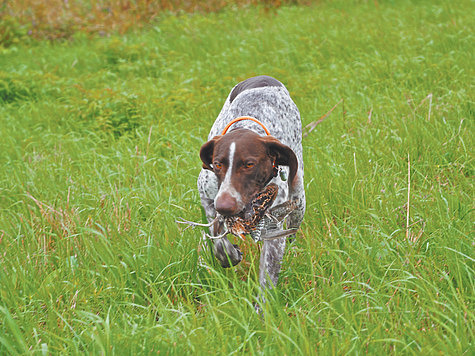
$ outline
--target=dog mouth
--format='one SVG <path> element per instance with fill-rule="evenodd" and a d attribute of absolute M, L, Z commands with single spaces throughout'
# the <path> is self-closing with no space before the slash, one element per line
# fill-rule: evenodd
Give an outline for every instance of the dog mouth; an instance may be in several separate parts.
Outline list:
<path fill-rule="evenodd" d="M 246 234 L 249 234 L 257 228 L 259 223 L 265 215 L 268 209 L 271 207 L 277 196 L 278 190 L 278 186 L 273 183 L 268 185 L 252 199 L 240 213 L 225 218 L 225 222 L 228 229 L 232 234 L 241 237 Z"/>

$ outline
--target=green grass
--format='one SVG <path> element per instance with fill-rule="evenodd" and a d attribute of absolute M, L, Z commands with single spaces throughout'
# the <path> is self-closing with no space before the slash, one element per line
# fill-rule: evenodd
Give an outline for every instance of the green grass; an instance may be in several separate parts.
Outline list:
<path fill-rule="evenodd" d="M 323 2 L 312 7 L 283 7 L 272 13 L 252 8 L 202 15 L 163 16 L 143 33 L 89 39 L 78 33 L 72 42 L 19 44 L 0 51 L 0 354 L 98 353 L 233 354 L 474 354 L 474 307 L 473 150 L 474 4 L 468 1 L 439 1 Z M 239 81 L 256 74 L 271 74 L 286 84 L 299 108 L 305 125 L 320 118 L 343 97 L 344 101 L 303 141 L 308 210 L 300 233 L 286 254 L 278 288 L 268 293 L 264 319 L 254 312 L 257 289 L 258 250 L 252 242 L 244 242 L 245 260 L 234 269 L 221 269 L 206 249 L 199 249 L 200 230 L 180 231 L 173 220 L 179 216 L 196 221 L 202 219 L 196 183 L 201 164 L 197 154 L 231 87 Z M 408 203 L 408 159 L 410 163 L 410 191 Z"/>

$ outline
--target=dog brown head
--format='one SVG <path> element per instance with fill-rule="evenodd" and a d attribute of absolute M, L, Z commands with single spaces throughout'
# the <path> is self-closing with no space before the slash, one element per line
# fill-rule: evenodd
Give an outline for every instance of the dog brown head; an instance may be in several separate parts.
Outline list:
<path fill-rule="evenodd" d="M 261 136 L 250 130 L 244 129 L 236 129 L 222 136 L 216 136 L 201 147 L 200 156 L 203 163 L 203 168 L 213 171 L 218 179 L 219 189 L 215 201 L 215 208 L 221 215 L 228 216 L 239 214 L 246 206 L 265 186 L 274 175 L 274 167 L 280 165 L 289 166 L 289 183 L 293 183 L 297 173 L 298 161 L 293 151 L 277 139 L 271 136 Z"/>

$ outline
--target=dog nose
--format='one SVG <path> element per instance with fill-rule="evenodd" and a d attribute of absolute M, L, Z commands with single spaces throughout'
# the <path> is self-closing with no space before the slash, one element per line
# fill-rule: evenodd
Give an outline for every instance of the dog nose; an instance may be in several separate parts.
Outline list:
<path fill-rule="evenodd" d="M 237 200 L 229 194 L 227 193 L 222 193 L 216 200 L 215 204 L 215 208 L 221 215 L 226 216 L 230 216 L 234 215 L 238 213 L 238 207 Z"/>

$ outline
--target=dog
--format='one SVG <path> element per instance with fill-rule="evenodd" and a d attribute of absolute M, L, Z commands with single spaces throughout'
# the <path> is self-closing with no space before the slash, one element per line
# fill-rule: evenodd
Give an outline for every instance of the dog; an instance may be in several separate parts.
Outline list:
<path fill-rule="evenodd" d="M 280 206 L 286 202 L 292 202 L 294 208 L 285 219 L 286 227 L 292 231 L 298 229 L 303 219 L 305 211 L 304 169 L 302 153 L 302 125 L 299 111 L 286 88 L 280 81 L 268 76 L 257 76 L 242 81 L 232 89 L 209 133 L 208 140 L 200 149 L 200 156 L 203 165 L 197 183 L 202 205 L 209 222 L 216 222 L 210 226 L 210 235 L 223 237 L 213 239 L 213 251 L 221 266 L 226 268 L 237 265 L 242 259 L 242 254 L 238 246 L 231 243 L 226 237 L 226 225 L 216 220 L 216 216 L 233 217 L 243 213 L 257 195 L 270 184 L 275 184 L 279 189 L 272 206 Z M 277 283 L 286 244 L 286 237 L 267 239 L 264 236 L 259 265 L 259 282 L 262 288 L 273 288 Z M 283 223 L 266 218 L 259 227 L 266 231 L 283 231 Z"/>

